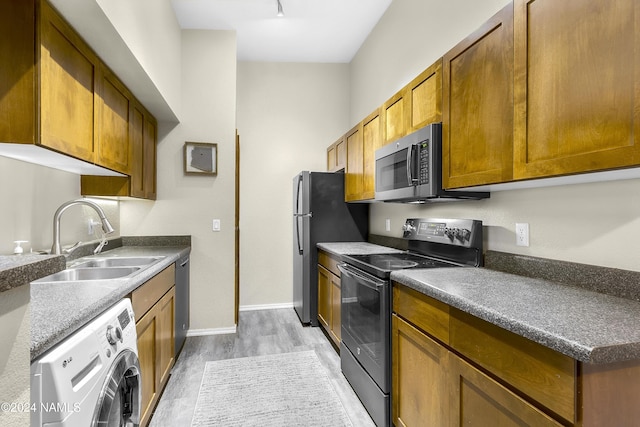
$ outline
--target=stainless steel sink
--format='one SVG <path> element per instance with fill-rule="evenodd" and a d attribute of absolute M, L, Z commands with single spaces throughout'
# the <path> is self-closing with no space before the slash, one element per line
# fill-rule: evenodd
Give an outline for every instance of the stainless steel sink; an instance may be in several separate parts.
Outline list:
<path fill-rule="evenodd" d="M 71 266 L 69 267 L 74 269 L 81 268 L 93 268 L 112 267 L 145 266 L 155 262 L 161 259 L 161 257 L 119 257 L 117 258 L 98 258 L 87 260 Z"/>
<path fill-rule="evenodd" d="M 65 281 L 88 281 L 121 278 L 131 275 L 137 272 L 141 267 L 131 267 L 104 267 L 82 268 L 75 268 L 67 269 L 34 281 L 34 283 L 56 282 Z"/>

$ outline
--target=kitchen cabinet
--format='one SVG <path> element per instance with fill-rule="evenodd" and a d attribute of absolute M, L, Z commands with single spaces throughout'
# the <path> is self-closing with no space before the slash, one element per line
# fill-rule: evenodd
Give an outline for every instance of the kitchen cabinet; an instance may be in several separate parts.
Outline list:
<path fill-rule="evenodd" d="M 318 319 L 321 325 L 338 349 L 341 341 L 341 296 L 340 273 L 337 267 L 339 260 L 328 253 L 323 251 L 318 251 Z"/>
<path fill-rule="evenodd" d="M 378 109 L 372 113 L 346 134 L 347 156 L 347 163 L 345 181 L 345 201 L 357 201 L 372 200 L 375 195 L 375 151 L 382 146 L 382 125 L 381 121 L 380 110 Z"/>
<path fill-rule="evenodd" d="M 523 425 L 542 426 L 574 425 L 578 426 L 635 425 L 640 412 L 636 405 L 640 393 L 640 361 L 636 360 L 607 364 L 591 364 L 583 363 L 478 318 L 395 282 L 393 288 L 392 351 L 392 396 L 393 418 L 396 426 L 431 425 L 445 426 L 484 425 L 519 426 Z"/>
<path fill-rule="evenodd" d="M 154 117 L 135 100 L 131 109 L 131 117 L 129 129 L 130 135 L 130 158 L 131 168 L 129 176 L 119 177 L 85 175 L 81 176 L 81 194 L 87 196 L 112 196 L 131 197 L 155 200 L 156 196 L 156 154 L 157 124 Z"/>
<path fill-rule="evenodd" d="M 405 91 L 399 91 L 383 104 L 381 108 L 382 112 L 383 136 L 384 144 L 392 142 L 407 134 L 408 124 L 408 113 L 409 109 L 407 105 L 407 99 Z"/>
<path fill-rule="evenodd" d="M 2 75 L 0 105 L 0 142 L 37 145 L 91 163 L 123 173 L 129 172 L 128 124 L 131 95 L 66 21 L 44 0 L 23 1 L 11 0 L 3 2 L 0 11 L 0 25 L 3 36 L 0 40 L 0 71 Z"/>
<path fill-rule="evenodd" d="M 514 52 L 515 56 L 515 138 L 514 175 L 516 179 L 554 176 L 640 165 L 640 57 L 638 53 L 640 38 L 638 27 L 640 16 L 640 5 L 636 0 L 590 1 L 515 0 Z"/>
<path fill-rule="evenodd" d="M 363 180 L 364 172 L 363 161 L 364 153 L 362 123 L 359 123 L 345 135 L 346 142 L 347 162 L 345 173 L 345 201 L 355 201 L 361 199 L 363 191 Z"/>
<path fill-rule="evenodd" d="M 397 426 L 451 426 L 449 419 L 449 389 L 447 377 L 449 352 L 441 345 L 402 319 L 393 314 L 392 321 L 392 411 L 393 422 Z"/>
<path fill-rule="evenodd" d="M 99 103 L 94 95 L 97 89 L 97 79 L 99 65 L 98 58 L 73 30 L 52 8 L 47 2 L 40 3 L 40 17 L 39 28 L 40 40 L 39 55 L 40 136 L 39 141 L 41 145 L 86 161 L 93 163 L 96 154 L 94 137 L 96 133 L 98 115 L 96 109 Z"/>
<path fill-rule="evenodd" d="M 141 421 L 140 425 L 144 427 L 148 424 L 153 410 L 168 380 L 170 372 L 175 360 L 174 346 L 175 334 L 175 265 L 173 264 L 132 292 L 131 299 L 136 320 L 137 341 L 142 382 Z"/>
<path fill-rule="evenodd" d="M 332 172 L 336 172 L 345 169 L 346 165 L 346 147 L 344 136 L 338 140 L 328 147 L 327 152 L 327 171 Z"/>
<path fill-rule="evenodd" d="M 453 386 L 452 401 L 450 402 L 451 420 L 449 425 L 462 426 L 474 425 L 480 420 L 490 420 L 488 424 L 480 422 L 479 425 L 514 426 L 559 427 L 563 425 L 541 411 L 482 372 L 451 353 L 450 358 L 451 376 L 453 380 Z"/>
<path fill-rule="evenodd" d="M 429 124 L 442 121 L 442 60 L 441 58 L 421 73 L 408 84 L 403 91 L 406 92 L 404 96 L 408 101 L 408 127 L 407 134 L 415 131 Z"/>
<path fill-rule="evenodd" d="M 365 200 L 375 199 L 375 151 L 383 145 L 382 134 L 382 121 L 379 108 L 363 120 L 362 124 L 363 142 L 363 180 L 362 193 L 360 199 Z"/>
<path fill-rule="evenodd" d="M 514 115 L 513 92 L 513 5 L 509 4 L 495 15 L 481 27 L 445 54 L 443 60 L 443 150 L 443 187 L 447 189 L 510 181 L 513 174 L 513 119 Z"/>
<path fill-rule="evenodd" d="M 129 174 L 131 169 L 130 160 L 131 155 L 130 144 L 130 122 L 132 110 L 132 95 L 128 90 L 108 68 L 101 65 L 99 77 L 98 115 L 99 119 L 97 137 L 97 145 L 98 149 L 96 163 L 122 173 Z"/>

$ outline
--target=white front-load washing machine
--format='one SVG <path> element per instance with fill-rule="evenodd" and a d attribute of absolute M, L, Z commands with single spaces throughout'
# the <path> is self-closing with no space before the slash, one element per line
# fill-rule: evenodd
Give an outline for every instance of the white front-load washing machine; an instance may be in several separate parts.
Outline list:
<path fill-rule="evenodd" d="M 133 310 L 129 299 L 124 299 L 77 331 L 31 364 L 31 427 L 121 427 L 139 426 L 140 416 L 141 384 L 139 361 L 136 342 L 137 338 Z"/>

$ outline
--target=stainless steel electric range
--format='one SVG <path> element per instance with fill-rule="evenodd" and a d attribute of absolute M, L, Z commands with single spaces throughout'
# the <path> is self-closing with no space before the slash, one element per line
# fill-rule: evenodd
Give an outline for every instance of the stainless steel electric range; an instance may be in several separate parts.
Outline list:
<path fill-rule="evenodd" d="M 339 267 L 341 274 L 341 365 L 343 373 L 378 427 L 391 426 L 391 287 L 390 276 L 392 271 L 413 268 L 478 267 L 482 265 L 483 237 L 481 221 L 461 219 L 407 219 L 403 227 L 403 238 L 408 240 L 408 251 L 394 254 L 378 254 L 345 256 Z"/>

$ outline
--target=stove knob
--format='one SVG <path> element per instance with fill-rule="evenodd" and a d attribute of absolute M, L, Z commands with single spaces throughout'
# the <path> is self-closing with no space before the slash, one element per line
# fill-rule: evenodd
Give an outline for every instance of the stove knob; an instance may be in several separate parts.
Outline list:
<path fill-rule="evenodd" d="M 111 345 L 115 345 L 118 341 L 122 342 L 123 340 L 122 331 L 120 327 L 116 327 L 108 326 L 106 333 L 107 340 Z"/>
<path fill-rule="evenodd" d="M 454 240 L 454 233 L 453 229 L 447 228 L 445 228 L 445 230 L 444 234 L 452 241 Z"/>

